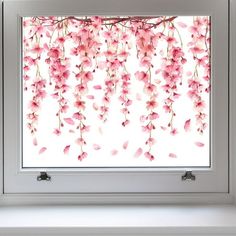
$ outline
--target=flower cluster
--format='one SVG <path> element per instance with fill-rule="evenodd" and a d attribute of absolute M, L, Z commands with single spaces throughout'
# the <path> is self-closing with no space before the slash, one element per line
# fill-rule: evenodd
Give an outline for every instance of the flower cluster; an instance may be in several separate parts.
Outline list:
<path fill-rule="evenodd" d="M 209 48 L 210 40 L 210 23 L 208 17 L 195 17 L 192 26 L 188 29 L 191 33 L 192 41 L 187 45 L 190 47 L 189 50 L 192 54 L 195 62 L 195 68 L 193 72 L 189 72 L 189 76 L 188 83 L 189 88 L 188 95 L 193 102 L 194 109 L 196 110 L 196 121 L 198 126 L 197 130 L 199 133 L 203 133 L 207 126 L 206 119 L 207 115 L 205 109 L 206 105 L 204 100 L 202 96 L 204 92 L 209 93 L 210 91 L 210 46 Z"/>

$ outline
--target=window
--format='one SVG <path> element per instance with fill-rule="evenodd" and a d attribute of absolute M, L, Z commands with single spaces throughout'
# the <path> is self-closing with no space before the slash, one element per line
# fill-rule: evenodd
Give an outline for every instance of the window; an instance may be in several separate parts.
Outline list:
<path fill-rule="evenodd" d="M 65 6 L 63 1 L 59 1 L 57 6 L 51 2 L 47 3 L 47 9 L 42 7 L 39 1 L 26 2 L 5 1 L 4 6 L 4 29 L 13 28 L 13 31 L 4 30 L 4 133 L 5 193 L 23 192 L 72 192 L 76 193 L 93 192 L 228 192 L 228 30 L 228 12 L 227 1 L 223 0 L 216 4 L 209 0 L 202 4 L 191 1 L 187 3 L 182 1 L 167 3 L 156 1 L 147 6 L 139 0 L 135 6 L 129 1 L 121 5 L 110 5 L 103 1 L 93 4 L 95 10 L 90 9 L 91 2 L 71 3 Z M 191 170 L 196 177 L 196 181 L 183 181 L 181 177 L 187 170 Z M 46 171 L 51 177 L 51 181 L 37 181 L 37 177 L 41 171 Z M 103 10 L 98 10 L 104 5 Z"/>

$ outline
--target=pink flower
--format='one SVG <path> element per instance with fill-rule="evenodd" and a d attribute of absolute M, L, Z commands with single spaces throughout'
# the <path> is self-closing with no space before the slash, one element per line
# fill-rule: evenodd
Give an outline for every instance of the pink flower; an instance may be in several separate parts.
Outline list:
<path fill-rule="evenodd" d="M 35 101 L 30 101 L 29 105 L 29 109 L 31 109 L 33 111 L 37 111 L 39 108 L 39 104 Z"/>
<path fill-rule="evenodd" d="M 88 88 L 86 84 L 79 84 L 77 85 L 76 85 L 75 89 L 77 90 L 75 91 L 79 91 L 77 92 L 81 94 L 86 94 L 88 90 Z"/>
<path fill-rule="evenodd" d="M 122 51 L 117 55 L 120 57 L 123 59 L 124 58 L 125 59 L 131 54 L 129 53 L 128 52 L 123 50 L 124 51 Z"/>
<path fill-rule="evenodd" d="M 54 129 L 53 133 L 58 136 L 61 135 L 61 131 L 58 129 Z"/>
<path fill-rule="evenodd" d="M 155 112 L 151 112 L 153 113 L 149 114 L 148 118 L 151 120 L 154 120 L 159 118 L 159 114 Z"/>
<path fill-rule="evenodd" d="M 170 106 L 166 105 L 164 105 L 163 108 L 164 109 L 166 113 L 170 113 L 171 111 L 171 110 Z"/>
<path fill-rule="evenodd" d="M 86 158 L 87 158 L 88 154 L 86 152 L 82 152 L 78 157 L 78 160 L 81 161 Z"/>
<path fill-rule="evenodd" d="M 196 109 L 201 110 L 204 108 L 205 108 L 205 102 L 202 100 L 195 102 L 194 105 Z"/>
<path fill-rule="evenodd" d="M 128 125 L 130 122 L 130 121 L 126 119 L 123 123 L 122 121 L 122 126 L 124 126 L 124 127 Z"/>
<path fill-rule="evenodd" d="M 63 44 L 65 41 L 65 37 L 58 37 L 57 40 L 58 43 Z"/>
<path fill-rule="evenodd" d="M 140 65 L 148 68 L 152 65 L 151 62 L 151 58 L 146 56 L 142 58 L 140 62 Z"/>
<path fill-rule="evenodd" d="M 93 78 L 93 74 L 89 71 L 88 71 L 84 73 L 83 79 L 87 82 L 92 80 Z"/>
<path fill-rule="evenodd" d="M 39 44 L 35 44 L 37 45 L 33 45 L 35 46 L 31 49 L 32 53 L 41 54 L 43 52 L 43 48 L 40 47 Z"/>
<path fill-rule="evenodd" d="M 92 66 L 92 62 L 90 58 L 88 57 L 83 57 L 82 59 L 81 57 L 81 62 L 82 60 L 81 65 L 84 67 L 91 67 Z"/>
<path fill-rule="evenodd" d="M 172 44 L 174 44 L 176 41 L 177 40 L 173 37 L 168 36 L 167 38 L 166 36 L 166 39 L 167 43 Z"/>
<path fill-rule="evenodd" d="M 52 58 L 57 59 L 60 57 L 61 51 L 59 48 L 54 48 L 56 47 L 52 48 L 51 48 L 47 55 Z"/>
<path fill-rule="evenodd" d="M 88 132 L 89 132 L 90 128 L 90 126 L 84 125 L 82 125 L 80 129 L 81 133 Z"/>
<path fill-rule="evenodd" d="M 84 139 L 82 138 L 78 138 L 76 141 L 77 144 L 81 146 L 86 145 L 86 143 Z"/>
<path fill-rule="evenodd" d="M 156 91 L 156 86 L 154 84 L 148 83 L 149 84 L 145 84 L 144 90 L 147 94 L 151 94 Z"/>
<path fill-rule="evenodd" d="M 156 140 L 153 138 L 152 137 L 148 138 L 148 139 L 145 143 L 146 145 L 153 146 L 155 144 Z"/>
<path fill-rule="evenodd" d="M 145 152 L 144 155 L 144 156 L 150 160 L 151 161 L 155 159 L 153 155 L 149 152 Z"/>
<path fill-rule="evenodd" d="M 170 135 L 174 135 L 173 136 L 177 134 L 178 132 L 176 128 L 173 128 L 170 133 L 172 134 Z"/>
<path fill-rule="evenodd" d="M 196 46 L 189 49 L 193 54 L 200 54 L 204 52 L 204 50 L 199 47 Z"/>
<path fill-rule="evenodd" d="M 138 70 L 135 74 L 135 77 L 139 80 L 143 81 L 145 84 L 147 82 L 149 78 L 148 74 L 143 71 L 139 72 Z"/>
<path fill-rule="evenodd" d="M 69 106 L 67 105 L 62 105 L 61 110 L 62 113 L 66 113 L 69 108 Z"/>
<path fill-rule="evenodd" d="M 79 101 L 76 101 L 74 105 L 75 105 L 75 107 L 81 110 L 84 110 L 85 108 L 85 102 L 83 101 L 77 100 Z"/>
<path fill-rule="evenodd" d="M 146 107 L 149 111 L 150 108 L 151 110 L 157 107 L 158 105 L 158 104 L 155 100 L 151 100 L 146 102 Z"/>

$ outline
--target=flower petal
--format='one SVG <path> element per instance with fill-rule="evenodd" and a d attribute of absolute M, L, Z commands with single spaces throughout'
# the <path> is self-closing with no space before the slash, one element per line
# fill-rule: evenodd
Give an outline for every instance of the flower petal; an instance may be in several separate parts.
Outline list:
<path fill-rule="evenodd" d="M 142 148 L 138 148 L 135 153 L 134 156 L 136 158 L 140 157 L 141 156 L 143 152 Z"/>
<path fill-rule="evenodd" d="M 69 153 L 70 145 L 66 145 L 68 146 L 65 146 L 64 151 L 63 149 L 64 154 L 68 154 Z"/>
<path fill-rule="evenodd" d="M 45 147 L 43 147 L 39 150 L 39 154 L 41 154 L 47 150 L 47 148 Z"/>
<path fill-rule="evenodd" d="M 204 147 L 206 145 L 204 143 L 200 142 L 195 142 L 195 145 L 199 147 Z"/>
<path fill-rule="evenodd" d="M 187 119 L 189 120 L 186 120 L 184 125 L 184 129 L 186 132 L 190 131 L 191 119 Z"/>
<path fill-rule="evenodd" d="M 125 149 L 126 150 L 128 146 L 128 143 L 130 142 L 126 141 L 123 143 L 123 149 Z"/>
<path fill-rule="evenodd" d="M 64 118 L 64 120 L 67 124 L 74 125 L 74 120 L 71 118 Z"/>

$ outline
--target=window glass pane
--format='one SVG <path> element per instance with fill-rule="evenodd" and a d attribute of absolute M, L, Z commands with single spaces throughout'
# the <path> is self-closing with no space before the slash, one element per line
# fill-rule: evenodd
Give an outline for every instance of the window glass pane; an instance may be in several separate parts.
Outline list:
<path fill-rule="evenodd" d="M 210 166 L 210 21 L 210 17 L 206 16 L 81 16 L 58 17 L 22 17 L 22 75 L 22 113 L 23 153 L 22 163 L 23 167 L 146 167 Z"/>

